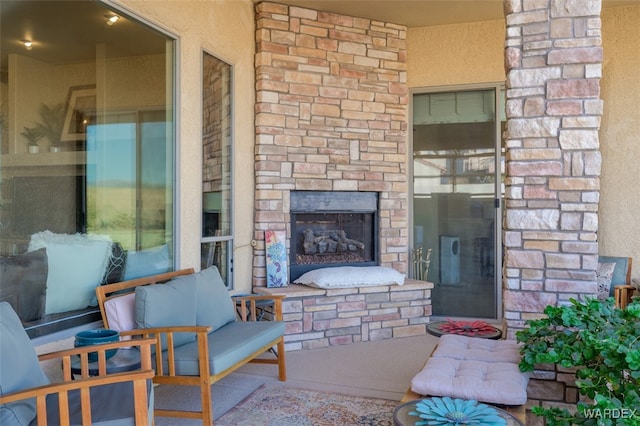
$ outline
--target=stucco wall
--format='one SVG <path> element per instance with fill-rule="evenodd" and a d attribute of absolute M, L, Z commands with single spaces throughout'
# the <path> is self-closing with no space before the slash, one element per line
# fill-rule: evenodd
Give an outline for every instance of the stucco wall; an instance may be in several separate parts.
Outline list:
<path fill-rule="evenodd" d="M 230 0 L 210 2 L 185 0 L 179 1 L 150 1 L 122 0 L 114 3 L 120 5 L 151 23 L 167 30 L 179 39 L 178 61 L 178 143 L 177 156 L 179 163 L 177 184 L 179 193 L 178 230 L 178 267 L 198 267 L 200 263 L 200 232 L 202 172 L 202 54 L 203 50 L 233 65 L 234 163 L 234 217 L 235 221 L 234 276 L 236 291 L 249 293 L 251 281 L 251 247 L 253 215 L 253 179 L 254 113 L 255 85 L 253 64 L 255 43 L 253 3 L 249 0 Z"/>
<path fill-rule="evenodd" d="M 505 24 L 503 20 L 466 24 L 448 25 L 417 28 L 409 28 L 407 38 L 407 75 L 408 85 L 410 89 L 438 86 L 465 84 L 485 82 L 500 82 L 505 80 L 504 57 Z"/>
<path fill-rule="evenodd" d="M 602 167 L 598 239 L 600 254 L 634 257 L 637 261 L 632 276 L 640 278 L 640 238 L 632 237 L 640 235 L 640 222 L 634 217 L 640 209 L 640 192 L 637 187 L 640 170 L 637 163 L 640 158 L 640 109 L 637 105 L 637 100 L 640 96 L 640 79 L 637 72 L 640 66 L 640 6 L 627 6 L 612 8 L 604 8 L 602 13 L 604 60 L 601 84 L 601 95 L 605 103 L 600 134 L 600 139 L 603 161 Z M 410 89 L 463 84 L 504 81 L 504 44 L 505 30 L 503 21 L 488 21 L 479 23 L 417 28 L 409 29 L 407 39 L 407 78 Z"/>
<path fill-rule="evenodd" d="M 599 225 L 599 253 L 617 256 L 629 256 L 634 258 L 633 277 L 640 277 L 640 221 L 636 218 L 640 210 L 640 190 L 637 185 L 640 180 L 640 110 L 638 103 L 640 91 L 640 5 L 604 9 L 602 14 L 604 59 L 603 64 L 603 77 L 601 81 L 601 90 L 604 106 L 600 135 L 602 162 Z"/>

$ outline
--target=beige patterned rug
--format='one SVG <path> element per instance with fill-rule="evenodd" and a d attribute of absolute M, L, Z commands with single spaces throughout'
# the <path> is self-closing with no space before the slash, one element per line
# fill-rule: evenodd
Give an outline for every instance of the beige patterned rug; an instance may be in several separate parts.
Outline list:
<path fill-rule="evenodd" d="M 266 384 L 262 386 L 215 422 L 216 426 L 347 426 L 353 425 L 388 426 L 393 425 L 393 412 L 399 401 L 381 399 L 358 397 L 341 394 L 320 392 L 293 388 L 279 385 Z"/>

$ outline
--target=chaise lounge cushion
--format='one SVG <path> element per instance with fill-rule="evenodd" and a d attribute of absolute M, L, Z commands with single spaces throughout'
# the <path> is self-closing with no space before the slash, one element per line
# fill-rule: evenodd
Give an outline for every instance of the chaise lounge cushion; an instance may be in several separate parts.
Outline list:
<path fill-rule="evenodd" d="M 491 362 L 506 362 L 518 364 L 521 358 L 519 351 L 521 346 L 516 342 L 507 340 L 494 340 L 478 338 L 474 338 L 458 335 L 445 335 L 441 336 L 437 347 L 431 357 L 447 357 L 462 360 L 471 360 Z"/>
<path fill-rule="evenodd" d="M 517 364 L 500 362 L 491 362 L 455 359 L 446 357 L 430 357 L 424 368 L 411 380 L 411 390 L 421 395 L 440 396 L 448 396 L 454 398 L 471 399 L 492 404 L 513 405 L 521 405 L 527 402 L 527 392 L 528 376 L 520 372 Z"/>
<path fill-rule="evenodd" d="M 284 323 L 273 321 L 251 321 L 247 322 L 235 321 L 229 323 L 208 335 L 210 373 L 213 375 L 221 373 L 270 343 L 284 334 Z M 198 343 L 195 341 L 176 348 L 175 353 L 176 374 L 191 376 L 199 374 L 198 361 Z M 169 365 L 164 365 L 165 372 Z"/>
<path fill-rule="evenodd" d="M 36 353 L 30 340 L 25 331 L 19 318 L 8 302 L 0 302 L 0 396 L 31 388 L 49 384 L 49 380 L 41 368 Z M 31 399 L 0 405 L 0 425 L 27 425 L 36 417 L 35 400 Z"/>

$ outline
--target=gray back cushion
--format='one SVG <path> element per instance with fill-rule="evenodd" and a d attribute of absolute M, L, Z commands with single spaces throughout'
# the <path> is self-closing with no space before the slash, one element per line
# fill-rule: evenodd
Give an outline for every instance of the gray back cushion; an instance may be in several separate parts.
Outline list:
<path fill-rule="evenodd" d="M 197 303 L 196 320 L 197 325 L 211 326 L 214 331 L 228 323 L 236 320 L 236 315 L 235 306 L 218 270 L 214 265 L 208 268 L 195 274 L 196 284 Z"/>
<path fill-rule="evenodd" d="M 196 292 L 195 279 L 191 275 L 182 280 L 173 279 L 165 284 L 158 284 L 135 287 L 135 319 L 137 328 L 146 328 L 176 326 L 196 326 Z M 174 338 L 174 346 L 179 346 L 194 340 L 196 336 L 192 333 L 175 333 Z M 162 350 L 166 350 L 166 342 L 163 335 Z"/>
<path fill-rule="evenodd" d="M 0 302 L 0 396 L 18 391 L 49 384 L 49 380 L 41 368 L 32 343 L 23 327 L 19 318 L 8 302 Z M 36 417 L 35 400 L 30 399 L 13 403 L 0 405 L 0 425 L 27 425 Z"/>

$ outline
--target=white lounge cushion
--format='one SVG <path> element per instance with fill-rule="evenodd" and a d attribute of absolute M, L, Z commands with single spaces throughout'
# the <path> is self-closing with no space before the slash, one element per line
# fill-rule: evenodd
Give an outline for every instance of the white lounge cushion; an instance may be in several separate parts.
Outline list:
<path fill-rule="evenodd" d="M 442 335 L 432 357 L 448 357 L 461 360 L 471 360 L 493 362 L 506 362 L 518 364 L 521 358 L 520 351 L 520 346 L 516 341 L 506 340 L 493 340 L 474 337 L 469 337 L 458 335 Z"/>
<path fill-rule="evenodd" d="M 461 360 L 445 357 L 430 357 L 424 368 L 411 380 L 411 390 L 421 395 L 436 396 L 448 396 L 453 398 L 472 399 L 486 403 L 508 405 L 521 405 L 527 402 L 527 392 L 528 376 L 520 372 L 517 364 L 510 363 Z"/>

